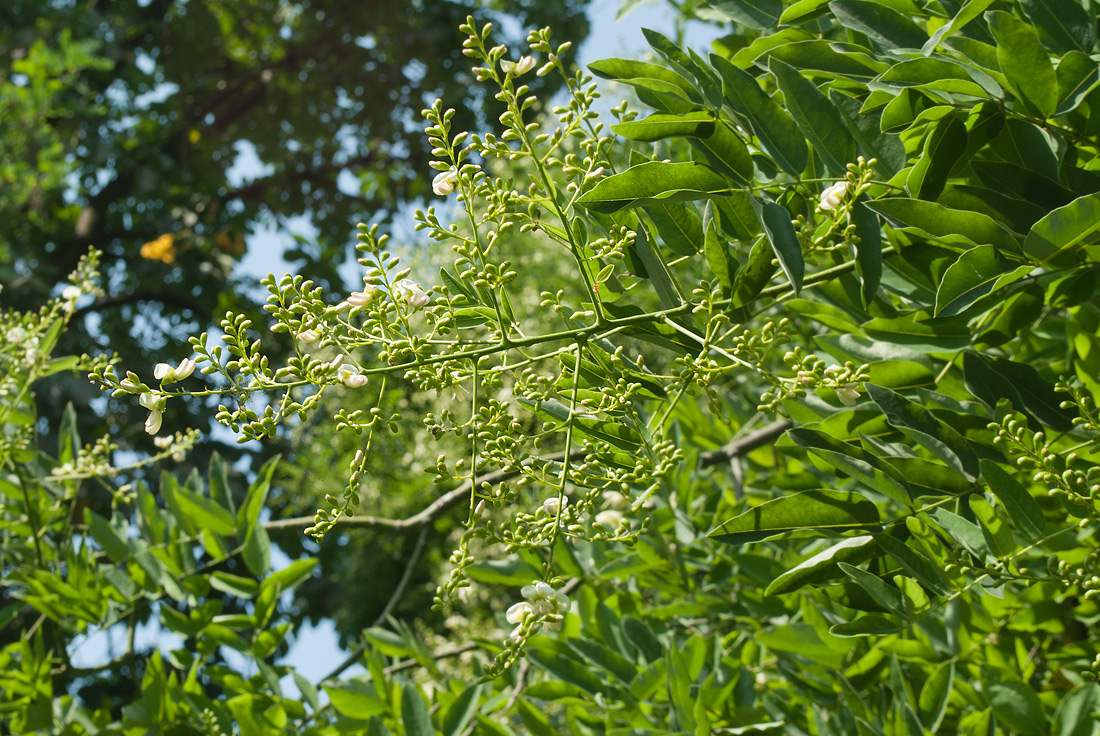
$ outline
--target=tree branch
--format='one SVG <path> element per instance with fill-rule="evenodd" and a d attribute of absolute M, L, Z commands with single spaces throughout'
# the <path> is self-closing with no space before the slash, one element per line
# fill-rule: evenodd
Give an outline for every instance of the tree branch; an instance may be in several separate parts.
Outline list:
<path fill-rule="evenodd" d="M 704 453 L 700 457 L 700 466 L 705 468 L 727 462 L 745 455 L 759 447 L 772 442 L 794 425 L 788 420 L 779 420 L 747 435 L 732 440 L 721 448 Z"/>

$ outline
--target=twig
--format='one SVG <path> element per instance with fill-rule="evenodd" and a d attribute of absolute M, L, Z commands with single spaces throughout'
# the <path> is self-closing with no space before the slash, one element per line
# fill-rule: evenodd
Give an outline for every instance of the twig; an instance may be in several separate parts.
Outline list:
<path fill-rule="evenodd" d="M 700 466 L 705 468 L 724 463 L 743 456 L 760 447 L 773 441 L 794 425 L 788 420 L 779 420 L 768 425 L 745 436 L 732 440 L 721 448 L 703 453 L 700 457 Z"/>

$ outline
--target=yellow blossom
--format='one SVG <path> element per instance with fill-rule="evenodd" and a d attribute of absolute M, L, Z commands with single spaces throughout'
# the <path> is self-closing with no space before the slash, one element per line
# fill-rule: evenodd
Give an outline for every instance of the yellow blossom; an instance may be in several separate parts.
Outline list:
<path fill-rule="evenodd" d="M 176 253 L 174 247 L 174 236 L 171 234 L 164 234 L 152 241 L 146 242 L 141 248 L 140 253 L 141 257 L 150 260 L 157 260 L 167 264 L 173 264 L 175 261 Z"/>

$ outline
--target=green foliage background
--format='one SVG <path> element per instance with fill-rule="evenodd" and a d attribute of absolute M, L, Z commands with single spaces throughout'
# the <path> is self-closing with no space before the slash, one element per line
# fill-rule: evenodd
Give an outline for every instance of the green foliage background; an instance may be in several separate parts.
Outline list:
<path fill-rule="evenodd" d="M 245 438 L 267 438 L 282 425 L 294 440 L 288 470 L 269 462 L 247 488 L 234 489 L 220 455 L 201 473 L 120 487 L 77 437 L 75 411 L 61 416 L 58 450 L 39 448 L 29 386 L 76 361 L 48 357 L 76 305 L 64 295 L 38 314 L 4 313 L 3 587 L 0 713 L 12 733 L 495 733 L 1095 734 L 1100 705 L 1097 588 L 1099 323 L 1095 261 L 1100 239 L 1100 90 L 1096 5 L 1090 1 L 718 0 L 680 5 L 681 13 L 729 26 L 708 55 L 649 30 L 650 60 L 605 59 L 588 67 L 601 83 L 564 67 L 569 50 L 536 30 L 521 53 L 496 46 L 485 27 L 466 21 L 464 50 L 504 110 L 492 136 L 438 104 L 425 111 L 433 159 L 454 172 L 455 222 L 430 209 L 415 216 L 441 250 L 411 261 L 364 225 L 357 250 L 367 274 L 363 306 L 342 306 L 328 283 L 268 279 L 267 323 L 232 314 L 221 323 L 225 340 L 192 339 L 208 383 L 184 392 L 222 403 L 217 418 Z M 281 602 L 285 590 L 344 585 L 343 575 L 385 588 L 381 610 L 342 623 L 359 644 L 323 683 L 311 683 L 277 662 L 294 617 Z M 127 651 L 119 669 L 73 672 L 67 652 L 82 631 L 133 624 L 144 610 L 186 641 L 168 656 Z M 345 534 L 370 555 L 397 548 L 403 567 L 385 576 L 350 559 L 318 583 L 310 557 L 270 572 L 270 538 L 304 529 L 325 548 Z M 570 92 L 550 117 L 535 118 L 521 77 L 499 63 L 528 52 Z M 125 385 L 107 359 L 81 363 L 120 400 L 135 393 L 182 401 L 175 388 Z M 536 579 L 569 594 L 568 612 L 511 613 Z M 267 501 L 314 484 L 316 514 L 267 519 Z M 617 105 L 607 129 L 589 111 L 608 83 L 629 88 L 646 112 Z M 401 294 L 407 266 L 424 283 L 428 260 L 440 273 L 426 307 Z M 141 692 L 105 694 L 95 686 L 101 675 L 141 677 Z M 79 486 L 97 477 L 110 494 L 106 508 L 85 508 Z M 267 349 L 266 331 L 298 337 L 287 357 Z M 285 697 L 278 678 L 292 673 L 302 698 Z M 88 294 L 94 261 L 73 279 Z M 358 660 L 368 674 L 344 674 Z"/>

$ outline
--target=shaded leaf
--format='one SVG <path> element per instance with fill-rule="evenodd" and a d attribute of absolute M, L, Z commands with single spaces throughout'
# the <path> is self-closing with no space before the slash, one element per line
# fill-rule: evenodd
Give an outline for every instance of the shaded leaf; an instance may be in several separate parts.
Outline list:
<path fill-rule="evenodd" d="M 851 530 L 877 528 L 879 524 L 879 515 L 875 505 L 858 494 L 823 490 L 814 490 L 785 496 L 769 501 L 723 523 L 708 535 L 716 541 L 736 545 L 759 541 L 770 537 L 795 531 L 834 533 Z"/>
<path fill-rule="evenodd" d="M 1042 508 L 1026 489 L 1008 473 L 997 464 L 987 459 L 982 459 L 980 463 L 982 479 L 986 482 L 993 493 L 1004 505 L 1013 524 L 1028 540 L 1036 540 L 1043 535 L 1046 523 Z"/>

